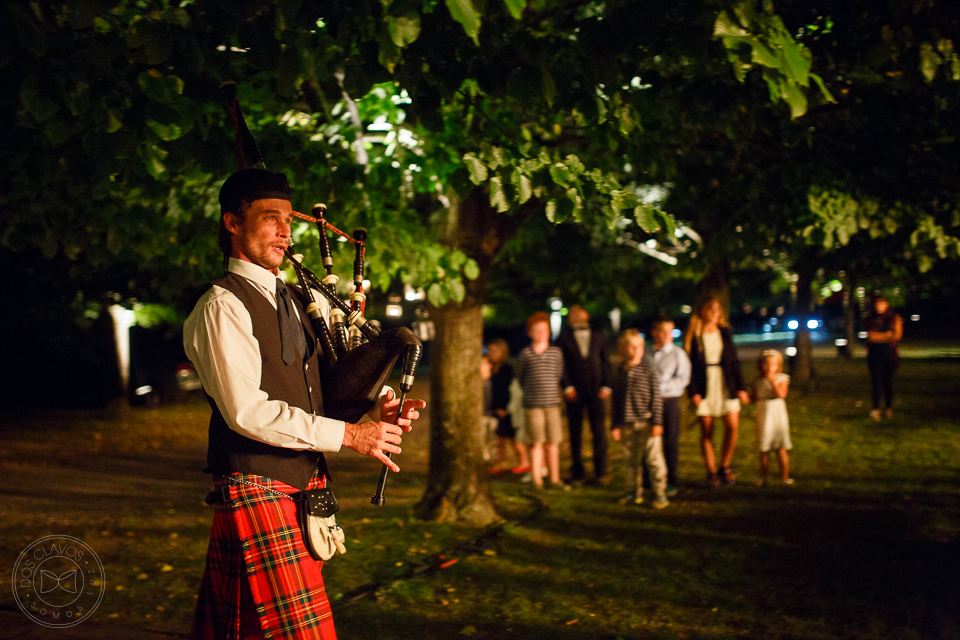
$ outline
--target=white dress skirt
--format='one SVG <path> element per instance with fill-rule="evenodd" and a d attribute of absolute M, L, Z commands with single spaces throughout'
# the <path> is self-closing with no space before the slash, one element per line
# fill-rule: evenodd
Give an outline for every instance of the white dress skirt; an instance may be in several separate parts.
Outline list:
<path fill-rule="evenodd" d="M 772 382 L 766 378 L 758 378 L 754 383 L 754 393 L 757 400 L 756 425 L 756 442 L 759 452 L 768 452 L 772 450 L 791 449 L 792 445 L 789 428 L 789 420 L 785 400 L 777 397 Z M 780 372 L 777 376 L 777 382 L 785 380 L 789 382 L 789 376 Z"/>
<path fill-rule="evenodd" d="M 723 343 L 719 330 L 711 333 L 703 333 L 701 338 L 703 347 L 704 358 L 707 365 L 706 370 L 707 376 L 707 392 L 697 409 L 697 416 L 721 416 L 731 413 L 738 413 L 741 409 L 739 399 L 729 397 L 723 373 L 723 369 L 720 365 Z"/>

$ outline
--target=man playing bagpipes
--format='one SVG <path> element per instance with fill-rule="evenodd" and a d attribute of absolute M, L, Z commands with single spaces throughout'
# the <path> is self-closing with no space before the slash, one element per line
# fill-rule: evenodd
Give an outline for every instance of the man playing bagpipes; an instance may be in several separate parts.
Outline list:
<path fill-rule="evenodd" d="M 279 268 L 290 243 L 293 212 L 286 176 L 261 169 L 244 169 L 230 176 L 221 189 L 220 247 L 227 259 L 226 273 L 204 293 L 183 325 L 186 354 L 195 366 L 212 409 L 209 431 L 208 463 L 215 489 L 207 499 L 216 508 L 193 631 L 193 638 L 336 638 L 315 544 L 304 540 L 306 521 L 298 498 L 327 488 L 329 480 L 324 454 L 347 448 L 379 460 L 396 473 L 399 469 L 387 455 L 400 452 L 401 437 L 425 405 L 422 400 L 407 400 L 398 418 L 399 402 L 390 390 L 379 398 L 379 420 L 344 421 L 325 416 L 321 369 L 325 366 L 314 329 L 306 313 L 308 299 L 301 290 L 283 283 Z M 320 297 L 322 314 L 327 317 L 330 306 Z"/>

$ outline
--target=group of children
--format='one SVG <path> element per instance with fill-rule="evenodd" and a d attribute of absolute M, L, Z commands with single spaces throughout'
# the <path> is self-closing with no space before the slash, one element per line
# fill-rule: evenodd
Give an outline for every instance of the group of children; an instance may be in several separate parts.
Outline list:
<path fill-rule="evenodd" d="M 525 473 L 538 489 L 545 487 L 545 478 L 554 489 L 570 490 L 560 479 L 559 446 L 562 440 L 561 393 L 565 376 L 561 349 L 551 345 L 549 315 L 539 312 L 530 316 L 525 327 L 532 344 L 521 351 L 511 368 L 507 343 L 501 339 L 491 342 L 483 359 L 481 371 L 484 382 L 485 419 L 497 437 L 496 461 L 491 472 L 498 473 L 502 470 L 508 444 L 516 451 L 518 465 L 511 470 L 515 473 Z M 618 338 L 619 361 L 613 383 L 611 426 L 611 436 L 624 444 L 626 472 L 626 492 L 620 503 L 644 504 L 644 474 L 654 495 L 652 506 L 658 510 L 669 505 L 669 495 L 677 490 L 668 484 L 668 461 L 664 454 L 664 413 L 676 413 L 676 397 L 661 398 L 661 385 L 675 387 L 677 382 L 644 357 L 645 346 L 644 335 L 630 328 Z M 763 350 L 757 361 L 757 375 L 748 398 L 757 405 L 757 445 L 760 452 L 759 485 L 766 484 L 770 451 L 776 452 L 783 483 L 790 484 L 788 450 L 792 447 L 785 401 L 790 377 L 782 372 L 783 358 L 778 350 Z M 662 318 L 654 322 L 655 347 L 660 351 L 668 339 L 672 347 L 672 321 Z M 688 363 L 679 388 L 685 387 L 689 378 L 689 360 L 682 350 L 676 349 L 680 358 Z M 679 438 L 678 426 L 669 430 L 667 440 Z M 679 423 L 679 416 L 675 415 L 669 422 Z M 522 397 L 522 411 L 516 406 Z M 674 442 L 667 447 L 675 452 Z"/>

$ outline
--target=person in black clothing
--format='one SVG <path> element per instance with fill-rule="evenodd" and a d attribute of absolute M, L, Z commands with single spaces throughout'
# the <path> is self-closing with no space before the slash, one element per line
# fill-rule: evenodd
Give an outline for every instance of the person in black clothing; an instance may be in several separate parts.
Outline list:
<path fill-rule="evenodd" d="M 873 302 L 873 311 L 866 320 L 867 338 L 867 361 L 871 377 L 872 397 L 872 408 L 870 415 L 873 420 L 880 420 L 881 415 L 880 406 L 882 395 L 885 402 L 886 418 L 892 418 L 893 388 L 894 373 L 899 364 L 898 343 L 902 337 L 903 330 L 901 317 L 895 313 L 886 297 L 877 294 Z"/>
<path fill-rule="evenodd" d="M 571 466 L 568 482 L 579 482 L 585 479 L 585 469 L 582 456 L 582 431 L 584 410 L 588 414 L 593 446 L 594 481 L 603 484 L 607 483 L 607 444 L 605 426 L 605 400 L 611 396 L 611 372 L 605 340 L 600 333 L 590 330 L 588 311 L 579 306 L 572 306 L 569 315 L 569 326 L 562 331 L 556 344 L 563 352 L 565 367 L 570 383 L 565 390 L 566 406 L 570 438 Z"/>

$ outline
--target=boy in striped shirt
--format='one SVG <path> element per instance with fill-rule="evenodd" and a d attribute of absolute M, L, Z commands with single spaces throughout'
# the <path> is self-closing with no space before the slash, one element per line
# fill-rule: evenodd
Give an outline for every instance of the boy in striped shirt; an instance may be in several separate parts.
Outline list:
<path fill-rule="evenodd" d="M 531 476 L 537 488 L 543 488 L 542 470 L 545 460 L 552 486 L 564 490 L 569 490 L 569 486 L 561 482 L 559 470 L 559 445 L 562 440 L 562 425 L 560 409 L 561 397 L 561 388 L 565 386 L 562 351 L 557 347 L 550 345 L 550 331 L 549 316 L 543 312 L 537 312 L 527 319 L 527 332 L 533 342 L 519 354 L 514 370 L 523 391 L 523 398 L 527 427 L 528 442 L 531 454 Z"/>
<path fill-rule="evenodd" d="M 635 329 L 628 329 L 619 337 L 618 348 L 622 360 L 616 372 L 613 390 L 612 439 L 619 441 L 622 437 L 627 455 L 627 495 L 620 501 L 624 504 L 632 500 L 636 504 L 643 504 L 643 466 L 647 465 L 656 497 L 653 503 L 653 508 L 662 509 L 670 504 L 666 496 L 667 469 L 662 446 L 663 423 L 658 374 L 650 364 L 643 362 L 644 348 L 644 337 Z"/>

